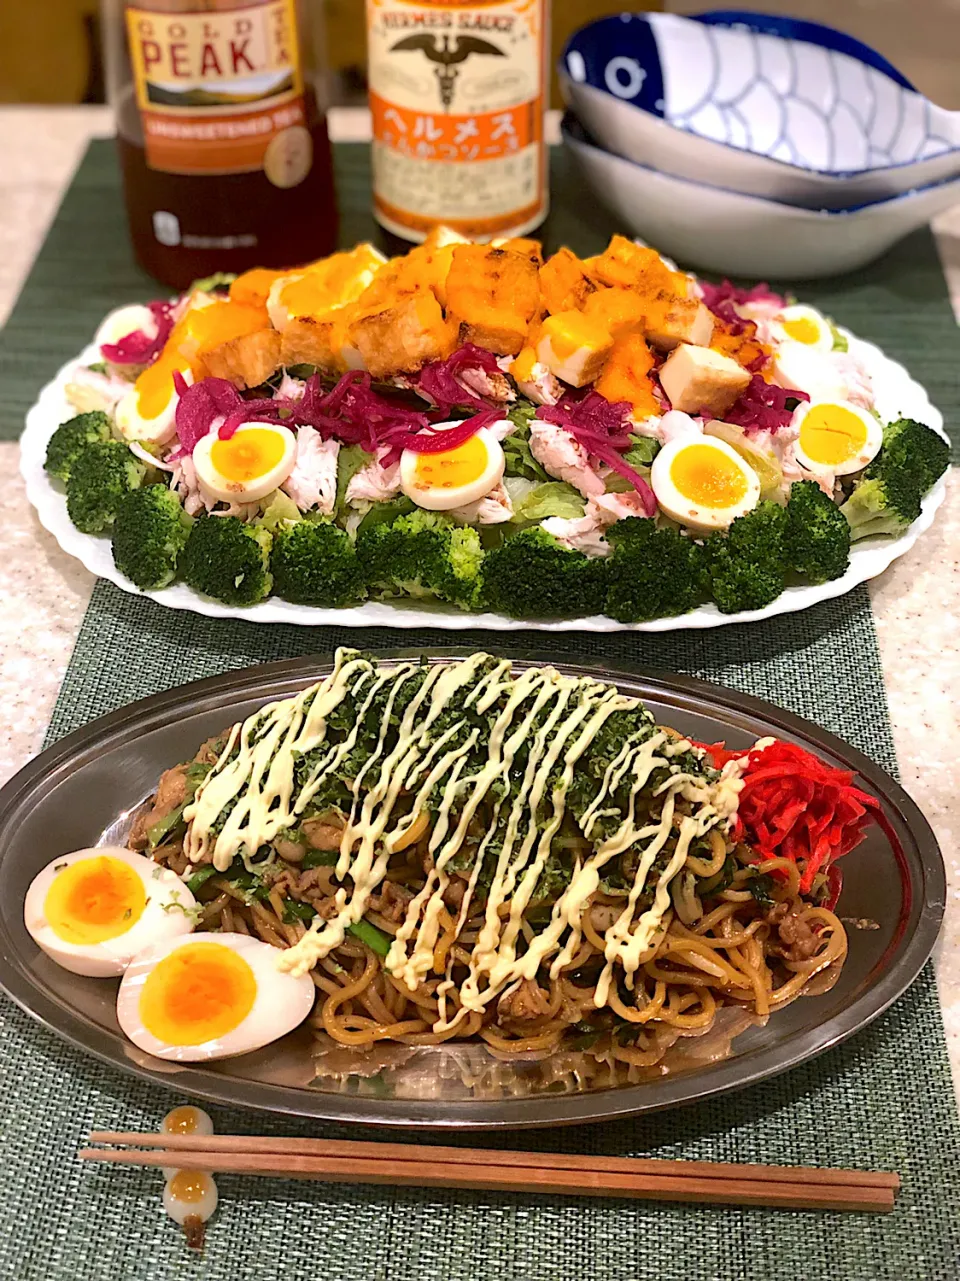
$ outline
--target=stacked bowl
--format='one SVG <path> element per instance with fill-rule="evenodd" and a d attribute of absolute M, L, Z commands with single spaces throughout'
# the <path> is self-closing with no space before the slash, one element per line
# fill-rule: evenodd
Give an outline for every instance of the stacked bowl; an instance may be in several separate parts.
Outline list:
<path fill-rule="evenodd" d="M 568 110 L 562 125 L 564 142 L 590 187 L 633 233 L 686 264 L 732 275 L 788 279 L 822 277 L 862 266 L 960 199 L 960 115 L 932 105 L 886 60 L 863 43 L 821 24 L 726 9 L 689 18 L 660 13 L 622 13 L 590 23 L 573 34 L 560 57 L 559 76 Z"/>

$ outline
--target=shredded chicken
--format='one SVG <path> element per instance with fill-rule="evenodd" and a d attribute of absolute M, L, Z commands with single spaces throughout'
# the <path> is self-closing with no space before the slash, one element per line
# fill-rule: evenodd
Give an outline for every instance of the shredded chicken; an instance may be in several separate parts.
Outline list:
<path fill-rule="evenodd" d="M 590 461 L 587 452 L 569 432 L 554 424 L 535 419 L 530 424 L 530 445 L 532 454 L 549 474 L 570 484 L 586 497 L 602 494 L 605 489 L 604 480 Z"/>
<path fill-rule="evenodd" d="M 847 399 L 852 403 L 869 410 L 875 407 L 875 393 L 871 377 L 856 358 L 848 352 L 832 352 L 832 359 L 846 386 Z"/>
<path fill-rule="evenodd" d="M 348 483 L 346 497 L 347 503 L 387 501 L 396 496 L 400 491 L 399 462 L 386 468 L 381 461 L 388 451 L 384 448 L 379 450 L 375 459 L 357 471 Z"/>
<path fill-rule="evenodd" d="M 517 380 L 517 387 L 523 396 L 539 405 L 551 405 L 557 403 L 563 394 L 562 384 L 546 365 L 536 361 L 532 367 L 530 379 L 522 381 Z M 499 358 L 498 363 L 505 373 L 510 373 L 515 357 L 510 356 Z"/>
<path fill-rule="evenodd" d="M 337 483 L 337 464 L 340 445 L 335 439 L 324 441 L 317 430 L 307 424 L 297 428 L 297 448 L 296 459 L 293 469 L 281 487 L 303 512 L 316 508 L 324 515 L 332 514 L 336 503 Z"/>
<path fill-rule="evenodd" d="M 449 515 L 463 524 L 476 525 L 489 525 L 502 523 L 512 519 L 514 509 L 509 495 L 501 482 L 492 490 L 482 498 L 464 506 L 450 511 Z"/>
<path fill-rule="evenodd" d="M 278 386 L 276 394 L 278 398 L 297 400 L 302 397 L 306 385 L 305 381 L 294 377 L 285 371 Z"/>
<path fill-rule="evenodd" d="M 644 517 L 646 513 L 641 496 L 635 490 L 625 493 L 602 494 L 589 498 L 583 517 L 569 519 L 552 517 L 542 521 L 542 528 L 569 548 L 581 551 L 593 558 L 606 557 L 612 552 L 604 536 L 606 529 L 618 520 L 633 516 Z"/>
<path fill-rule="evenodd" d="M 458 380 L 467 390 L 485 398 L 500 402 L 511 402 L 517 398 L 509 381 L 505 375 L 492 373 L 480 368 L 465 368 L 458 373 Z"/>
<path fill-rule="evenodd" d="M 674 440 L 703 435 L 703 423 L 680 410 L 669 410 L 659 421 L 659 427 L 658 434 L 663 444 L 669 444 Z"/>

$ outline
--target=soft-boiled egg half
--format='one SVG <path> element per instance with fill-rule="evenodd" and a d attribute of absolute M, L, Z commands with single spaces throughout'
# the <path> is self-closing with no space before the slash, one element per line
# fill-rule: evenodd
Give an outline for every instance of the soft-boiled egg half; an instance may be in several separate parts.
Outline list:
<path fill-rule="evenodd" d="M 802 403 L 794 412 L 793 425 L 799 429 L 795 452 L 798 462 L 810 472 L 820 475 L 846 475 L 861 470 L 877 455 L 883 442 L 882 424 L 867 410 L 843 400 Z"/>
<path fill-rule="evenodd" d="M 771 323 L 771 328 L 775 337 L 780 339 L 798 343 L 815 350 L 828 351 L 833 349 L 834 337 L 830 325 L 824 316 L 811 306 L 800 304 L 785 307 Z"/>
<path fill-rule="evenodd" d="M 174 371 L 178 371 L 188 386 L 195 380 L 188 359 L 174 352 L 165 351 L 157 360 L 140 374 L 133 386 L 118 402 L 115 412 L 115 421 L 118 432 L 124 440 L 161 445 L 173 440 L 176 430 L 176 413 L 180 398 L 173 381 Z"/>
<path fill-rule="evenodd" d="M 704 437 L 681 437 L 664 446 L 654 460 L 651 470 L 651 485 L 658 502 L 665 513 L 683 525 L 702 531 L 728 528 L 733 520 L 748 513 L 759 502 L 761 486 L 758 475 L 730 445 L 719 439 Z"/>
<path fill-rule="evenodd" d="M 402 451 L 400 462 L 400 483 L 402 491 L 419 507 L 435 511 L 452 510 L 481 499 L 498 485 L 504 475 L 505 459 L 503 450 L 495 432 L 496 424 L 489 428 L 481 428 L 461 444 L 444 451 L 418 453 L 410 449 Z M 458 427 L 456 421 L 437 425 L 441 428 Z"/>
<path fill-rule="evenodd" d="M 129 304 L 113 310 L 103 319 L 95 335 L 94 342 L 98 348 L 104 345 L 114 345 L 130 335 L 141 331 L 152 337 L 158 332 L 157 322 L 149 307 L 142 304 Z"/>
<path fill-rule="evenodd" d="M 277 969 L 278 950 L 254 937 L 238 933 L 221 933 L 169 940 L 138 954 L 125 973 L 118 992 L 117 1015 L 122 1030 L 138 1048 L 157 1057 L 182 1062 L 208 1060 L 243 1054 L 257 1049 L 285 1035 L 303 1022 L 313 1007 L 316 990 L 309 974 L 294 977 Z"/>
<path fill-rule="evenodd" d="M 296 461 L 296 438 L 289 428 L 263 423 L 241 424 L 229 439 L 221 439 L 215 430 L 210 432 L 197 443 L 193 452 L 193 461 L 200 484 L 209 496 L 227 502 L 256 502 L 281 485 L 291 473 Z"/>
<path fill-rule="evenodd" d="M 177 940 L 193 931 L 194 896 L 174 873 L 144 855 L 117 847 L 99 847 L 67 854 L 47 865 L 33 880 L 24 899 L 24 926 L 41 949 L 60 966 L 74 973 L 94 977 L 107 977 L 122 973 L 135 955 L 151 944 Z"/>

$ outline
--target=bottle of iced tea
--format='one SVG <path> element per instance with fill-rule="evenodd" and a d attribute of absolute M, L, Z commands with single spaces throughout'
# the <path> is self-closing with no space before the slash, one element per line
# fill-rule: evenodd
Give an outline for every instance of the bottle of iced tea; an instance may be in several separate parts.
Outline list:
<path fill-rule="evenodd" d="M 420 241 L 440 222 L 480 241 L 528 233 L 544 221 L 549 203 L 544 121 L 548 89 L 547 73 L 549 5 L 545 0 L 366 0 L 370 105 L 373 121 L 374 215 L 387 231 L 408 241 Z"/>
<path fill-rule="evenodd" d="M 114 107 L 125 196 L 136 257 L 148 272 L 175 289 L 219 271 L 240 272 L 256 265 L 285 268 L 324 255 L 336 247 L 337 217 L 325 115 L 320 5 L 311 0 L 103 0 L 109 94 Z"/>

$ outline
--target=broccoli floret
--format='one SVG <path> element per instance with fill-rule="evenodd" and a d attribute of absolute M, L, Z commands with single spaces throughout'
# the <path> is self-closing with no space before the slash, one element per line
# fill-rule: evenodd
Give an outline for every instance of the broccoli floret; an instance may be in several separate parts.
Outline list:
<path fill-rule="evenodd" d="M 49 441 L 44 465 L 47 472 L 65 482 L 69 480 L 74 463 L 81 453 L 92 444 L 111 439 L 110 421 L 104 411 L 96 410 L 75 416 L 58 427 Z"/>
<path fill-rule="evenodd" d="M 120 503 L 127 494 L 141 485 L 147 468 L 121 441 L 101 440 L 90 444 L 78 454 L 71 465 L 67 489 L 67 511 L 74 525 L 84 533 L 99 534 L 114 524 Z"/>
<path fill-rule="evenodd" d="M 365 594 L 364 578 L 353 542 L 347 533 L 327 520 L 300 520 L 293 524 L 283 523 L 275 533 L 270 560 L 275 594 L 291 602 L 323 607 L 341 607 L 360 601 Z"/>
<path fill-rule="evenodd" d="M 884 428 L 882 453 L 877 457 L 881 467 L 887 469 L 893 466 L 906 472 L 917 486 L 921 497 L 927 493 L 945 472 L 949 464 L 949 446 L 946 440 L 931 428 L 912 419 L 902 419 Z"/>
<path fill-rule="evenodd" d="M 875 535 L 899 535 L 920 515 L 921 505 L 920 495 L 904 474 L 893 468 L 883 474 L 871 476 L 867 473 L 840 509 L 851 529 L 851 537 L 854 541 Z"/>
<path fill-rule="evenodd" d="M 929 427 L 909 419 L 902 419 L 884 429 L 883 448 L 866 470 L 862 479 L 840 509 L 850 525 L 853 540 L 876 535 L 896 535 L 902 533 L 920 514 L 922 497 L 945 471 L 949 461 L 948 443 Z"/>
<path fill-rule="evenodd" d="M 607 586 L 605 613 L 621 622 L 632 623 L 661 617 L 684 614 L 695 607 L 703 595 L 703 550 L 696 542 L 673 529 L 657 528 L 654 520 L 638 517 L 628 517 L 617 522 L 608 529 L 606 537 L 614 551 L 606 566 Z"/>
<path fill-rule="evenodd" d="M 822 583 L 842 576 L 848 567 L 851 538 L 849 524 L 834 501 L 813 481 L 800 481 L 792 485 L 786 510 L 787 519 L 784 537 L 787 566 L 792 571 L 815 583 Z"/>
<path fill-rule="evenodd" d="M 708 539 L 703 547 L 707 589 L 722 613 L 733 613 L 763 608 L 781 594 L 785 585 L 785 536 L 787 521 L 786 511 L 774 502 L 764 501 L 746 515 L 734 520 L 726 535 L 718 534 Z"/>
<path fill-rule="evenodd" d="M 522 531 L 504 541 L 501 546 L 488 552 L 483 565 L 483 602 L 492 610 L 521 618 L 581 617 L 602 613 L 606 586 L 605 562 L 602 558 L 591 559 L 581 552 L 569 549 L 540 527 Z"/>
<path fill-rule="evenodd" d="M 272 578 L 267 565 L 273 536 L 261 527 L 245 523 L 236 517 L 204 515 L 194 523 L 180 559 L 180 572 L 185 582 L 199 592 L 230 605 L 253 605 L 270 594 Z"/>
<path fill-rule="evenodd" d="M 120 501 L 113 532 L 112 547 L 114 563 L 121 572 L 143 590 L 160 590 L 175 580 L 180 555 L 187 541 L 192 520 L 183 509 L 176 495 L 166 486 L 158 484 L 132 490 Z"/>
<path fill-rule="evenodd" d="M 466 609 L 474 608 L 478 601 L 481 568 L 484 555 L 477 530 L 471 527 L 460 527 L 441 514 L 418 509 L 393 521 L 359 529 L 356 554 L 364 568 L 369 589 L 379 594 L 437 597 Z"/>

